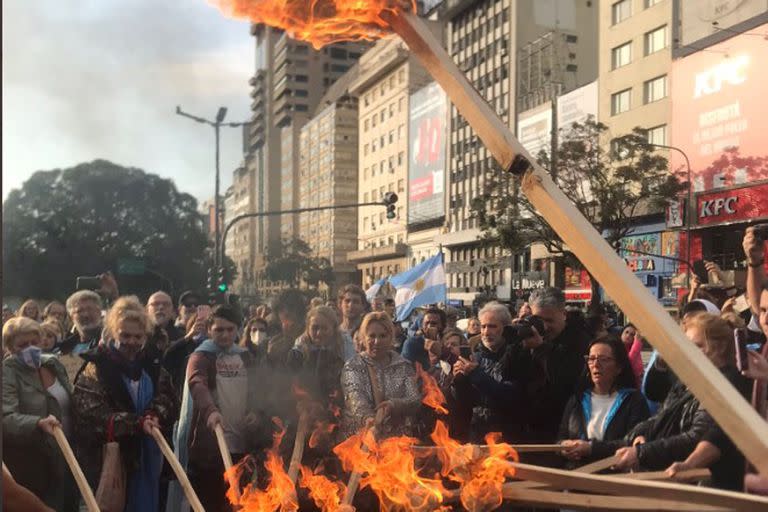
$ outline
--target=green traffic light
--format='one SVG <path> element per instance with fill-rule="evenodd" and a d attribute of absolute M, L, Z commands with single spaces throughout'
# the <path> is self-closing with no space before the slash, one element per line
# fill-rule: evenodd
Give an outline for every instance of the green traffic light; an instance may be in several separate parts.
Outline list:
<path fill-rule="evenodd" d="M 226 283 L 221 283 L 220 285 L 219 283 L 218 290 L 221 292 L 226 292 L 228 287 Z"/>

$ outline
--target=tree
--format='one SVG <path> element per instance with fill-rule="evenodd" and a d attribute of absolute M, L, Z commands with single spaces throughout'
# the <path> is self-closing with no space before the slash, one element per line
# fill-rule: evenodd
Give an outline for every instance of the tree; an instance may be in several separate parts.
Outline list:
<path fill-rule="evenodd" d="M 632 133 L 622 138 L 615 149 L 607 149 L 599 143 L 606 137 L 607 126 L 591 118 L 582 123 L 575 123 L 566 131 L 561 131 L 560 143 L 555 156 L 556 172 L 552 172 L 553 159 L 545 150 L 540 153 L 540 162 L 563 192 L 596 229 L 615 247 L 625 237 L 632 233 L 638 216 L 660 211 L 688 187 L 680 170 L 669 171 L 667 159 L 659 154 L 648 144 L 644 130 L 636 127 Z M 495 173 L 485 185 L 485 192 L 472 201 L 472 209 L 479 219 L 483 242 L 518 252 L 535 243 L 543 244 L 551 254 L 563 256 L 570 262 L 578 261 L 558 235 L 517 188 L 516 183 L 503 173 Z M 599 284 L 592 278 L 592 301 L 599 301 Z"/>
<path fill-rule="evenodd" d="M 97 274 L 109 270 L 116 273 L 119 259 L 130 258 L 142 261 L 147 270 L 145 278 L 118 278 L 121 293 L 145 294 L 157 289 L 202 288 L 208 263 L 206 251 L 208 244 L 196 201 L 191 195 L 179 192 L 172 181 L 136 168 L 126 168 L 104 160 L 97 160 L 70 168 L 36 172 L 18 189 L 12 191 L 3 205 L 3 267 L 4 271 L 3 290 L 5 294 L 46 298 L 64 298 L 74 290 L 76 276 Z"/>
<path fill-rule="evenodd" d="M 320 282 L 330 285 L 334 280 L 333 270 L 329 260 L 325 258 L 312 256 L 312 249 L 305 241 L 299 238 L 293 238 L 282 241 L 278 252 L 269 253 L 267 258 L 268 262 L 264 271 L 267 279 L 274 282 L 284 282 L 293 287 L 297 287 L 301 281 L 316 288 Z"/>

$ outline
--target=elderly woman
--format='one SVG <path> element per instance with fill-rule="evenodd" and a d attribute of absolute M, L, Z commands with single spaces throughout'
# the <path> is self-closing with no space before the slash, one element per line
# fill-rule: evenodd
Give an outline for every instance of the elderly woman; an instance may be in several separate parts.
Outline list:
<path fill-rule="evenodd" d="M 41 319 L 41 314 L 39 304 L 34 299 L 29 299 L 23 303 L 17 312 L 16 316 L 25 317 L 39 322 Z"/>
<path fill-rule="evenodd" d="M 386 313 L 373 312 L 366 315 L 362 321 L 360 329 L 363 351 L 347 362 L 344 366 L 341 379 L 345 403 L 341 432 L 344 437 L 348 437 L 363 428 L 369 419 L 378 419 L 376 426 L 379 436 L 386 437 L 400 435 L 416 435 L 422 398 L 413 366 L 399 354 L 393 351 L 394 337 L 392 321 Z"/>
<path fill-rule="evenodd" d="M 65 370 L 55 357 L 41 352 L 42 333 L 38 323 L 26 317 L 19 317 L 9 320 L 3 327 L 3 344 L 11 356 L 3 360 L 3 459 L 16 480 L 35 494 L 51 507 L 57 510 L 77 510 L 77 494 L 67 466 L 52 435 L 55 428 L 62 428 L 67 435 L 71 434 L 70 407 L 71 387 Z"/>
<path fill-rule="evenodd" d="M 639 423 L 649 417 L 649 411 L 644 396 L 636 388 L 636 384 L 631 363 L 621 341 L 611 336 L 604 336 L 592 342 L 586 357 L 587 366 L 579 386 L 579 390 L 570 400 L 566 406 L 561 425 L 559 437 L 562 441 L 563 449 L 562 455 L 573 464 L 606 457 L 614 453 L 617 448 L 624 446 L 623 440 L 627 433 Z"/>
<path fill-rule="evenodd" d="M 158 506 L 159 479 L 162 466 L 162 456 L 151 434 L 153 427 L 169 432 L 177 413 L 175 399 L 168 374 L 155 358 L 145 357 L 144 345 L 153 328 L 145 309 L 136 297 L 122 297 L 116 301 L 106 317 L 105 343 L 81 355 L 87 364 L 77 376 L 72 397 L 80 463 L 89 483 L 96 488 L 102 466 L 102 448 L 105 442 L 118 441 L 127 478 L 126 511 L 156 510 Z"/>

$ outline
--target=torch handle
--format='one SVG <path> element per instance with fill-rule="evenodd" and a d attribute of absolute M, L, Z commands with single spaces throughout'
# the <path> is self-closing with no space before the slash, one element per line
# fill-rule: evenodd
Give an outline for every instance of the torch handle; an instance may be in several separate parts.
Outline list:
<path fill-rule="evenodd" d="M 214 430 L 218 446 L 224 466 L 226 475 L 227 475 L 230 481 L 230 486 L 234 492 L 239 501 L 240 494 L 239 487 L 239 483 L 236 477 L 232 473 L 233 462 L 231 456 L 225 437 L 222 425 L 220 424 L 216 424 Z"/>
<path fill-rule="evenodd" d="M 205 512 L 203 507 L 189 480 L 187 475 L 176 457 L 160 431 L 155 426 L 152 430 L 152 435 L 166 459 L 176 475 L 194 512 Z"/>
<path fill-rule="evenodd" d="M 84 499 L 87 508 L 89 512 L 99 512 L 99 508 L 92 490 L 85 477 L 79 464 L 76 459 L 71 447 L 61 427 L 55 426 L 53 430 L 53 436 L 62 452 L 69 467 L 72 472 L 78 487 Z"/>

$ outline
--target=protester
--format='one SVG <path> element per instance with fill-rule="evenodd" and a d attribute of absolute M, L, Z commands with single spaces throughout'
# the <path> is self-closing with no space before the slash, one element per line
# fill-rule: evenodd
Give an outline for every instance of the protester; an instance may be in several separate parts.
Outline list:
<path fill-rule="evenodd" d="M 44 353 L 52 353 L 57 345 L 63 337 L 63 332 L 59 323 L 55 320 L 51 321 L 47 321 L 40 324 L 42 338 L 40 347 Z"/>
<path fill-rule="evenodd" d="M 268 324 L 267 319 L 255 316 L 250 318 L 243 331 L 243 335 L 240 341 L 240 346 L 249 350 L 257 361 L 266 360 L 266 352 L 268 340 Z"/>
<path fill-rule="evenodd" d="M 479 320 L 475 317 L 473 317 L 468 320 L 466 334 L 467 338 L 469 339 L 475 336 L 480 335 L 480 331 L 481 329 Z"/>
<path fill-rule="evenodd" d="M 169 373 L 176 397 L 178 402 L 181 400 L 186 374 L 187 366 L 190 355 L 196 350 L 206 337 L 207 325 L 207 319 L 202 318 L 198 318 L 197 313 L 193 313 L 187 320 L 186 333 L 184 337 L 172 343 L 165 353 L 162 360 L 163 368 Z"/>
<path fill-rule="evenodd" d="M 360 327 L 365 351 L 358 354 L 344 365 L 341 379 L 345 404 L 341 428 L 341 437 L 345 438 L 357 432 L 364 427 L 369 419 L 374 419 L 378 437 L 386 437 L 400 435 L 416 435 L 422 396 L 417 383 L 414 369 L 410 363 L 393 350 L 393 329 L 391 320 L 386 313 L 369 313 L 364 318 Z"/>
<path fill-rule="evenodd" d="M 524 302 L 519 309 L 518 312 L 517 318 L 520 319 L 524 318 L 532 314 L 532 310 L 530 305 L 529 302 Z"/>
<path fill-rule="evenodd" d="M 621 340 L 628 355 L 632 371 L 635 376 L 638 389 L 641 385 L 644 371 L 642 357 L 643 342 L 637 329 L 633 324 L 629 323 L 623 329 L 621 335 Z"/>
<path fill-rule="evenodd" d="M 659 412 L 654 416 L 636 426 L 625 439 L 632 444 L 616 451 L 618 459 L 616 467 L 623 470 L 643 468 L 649 470 L 665 469 L 674 462 L 684 460 L 691 454 L 699 441 L 712 432 L 716 425 L 709 414 L 700 406 L 699 402 L 683 383 L 678 381 L 670 391 Z M 724 320 L 715 315 L 700 312 L 685 323 L 685 334 L 744 396 L 750 392 L 749 382 L 740 375 L 734 366 L 733 331 Z M 733 446 L 726 449 L 719 461 L 711 466 L 713 485 L 725 488 L 735 488 L 733 484 L 742 485 L 744 463 L 743 458 Z"/>
<path fill-rule="evenodd" d="M 17 311 L 16 316 L 26 317 L 38 322 L 42 321 L 41 320 L 41 315 L 39 306 L 37 301 L 30 299 L 25 301 Z"/>
<path fill-rule="evenodd" d="M 394 298 L 384 298 L 383 308 L 384 310 L 394 322 L 396 319 L 396 303 Z"/>
<path fill-rule="evenodd" d="M 415 364 L 418 363 L 425 369 L 429 367 L 429 357 L 425 345 L 427 339 L 433 342 L 440 340 L 446 327 L 446 315 L 444 311 L 435 307 L 431 307 L 425 311 L 421 323 L 421 334 L 409 337 L 403 345 L 402 354 L 404 358 Z"/>
<path fill-rule="evenodd" d="M 445 306 L 446 320 L 446 328 L 457 329 L 457 323 L 459 319 L 459 312 L 454 308 L 450 306 Z"/>
<path fill-rule="evenodd" d="M 72 353 L 78 355 L 95 347 L 101 338 L 102 322 L 101 310 L 102 306 L 102 299 L 97 293 L 87 290 L 80 290 L 71 295 L 67 300 L 67 309 L 74 325 L 75 332 L 61 343 L 61 353 L 66 354 Z"/>
<path fill-rule="evenodd" d="M 649 417 L 649 411 L 644 396 L 638 391 L 630 360 L 622 342 L 610 335 L 592 341 L 586 358 L 587 366 L 579 384 L 577 392 L 569 401 L 565 408 L 559 435 L 563 449 L 562 455 L 569 460 L 571 467 L 610 456 L 620 447 L 624 446 L 623 440 L 627 433 L 639 423 Z"/>
<path fill-rule="evenodd" d="M 42 332 L 38 323 L 26 317 L 16 317 L 8 321 L 3 327 L 3 346 L 12 355 L 3 361 L 3 460 L 19 484 L 27 488 L 49 506 L 58 511 L 77 511 L 77 492 L 69 470 L 53 436 L 54 428 L 62 428 L 67 437 L 72 435 L 72 427 L 70 406 L 71 396 L 71 385 L 64 368 L 54 356 L 42 353 Z"/>
<path fill-rule="evenodd" d="M 187 325 L 190 317 L 194 314 L 196 314 L 198 306 L 202 304 L 202 298 L 198 293 L 188 289 L 179 296 L 178 305 L 178 316 L 175 323 L 176 327 L 187 332 Z M 175 339 L 171 341 L 176 341 Z"/>
<path fill-rule="evenodd" d="M 157 346 L 161 354 L 165 352 L 171 343 L 185 336 L 185 332 L 175 325 L 175 318 L 173 302 L 170 295 L 162 291 L 158 291 L 151 295 L 147 302 L 147 312 L 155 327 L 155 331 L 150 337 L 150 341 Z M 158 332 L 161 330 L 165 332 Z"/>
<path fill-rule="evenodd" d="M 43 321 L 49 321 L 54 320 L 60 323 L 64 327 L 66 327 L 67 321 L 67 314 L 66 307 L 61 303 L 57 301 L 50 301 L 45 307 L 43 311 L 42 318 Z"/>
<path fill-rule="evenodd" d="M 152 429 L 157 428 L 168 436 L 178 411 L 169 375 L 154 358 L 147 356 L 143 349 L 152 330 L 152 323 L 145 309 L 136 297 L 120 297 L 108 313 L 105 324 L 105 339 L 103 344 L 81 355 L 87 364 L 76 378 L 72 397 L 75 425 L 75 436 L 80 464 L 92 488 L 96 489 L 102 467 L 102 446 L 109 441 L 118 441 L 126 477 L 126 512 L 156 510 L 159 504 L 160 480 L 163 458 L 152 435 Z"/>
<path fill-rule="evenodd" d="M 364 290 L 360 286 L 352 284 L 348 284 L 341 289 L 338 294 L 338 307 L 341 312 L 342 319 L 341 324 L 341 330 L 353 339 L 355 334 L 359 328 L 364 314 L 370 309 Z"/>
<path fill-rule="evenodd" d="M 239 313 L 230 305 L 219 305 L 214 308 L 208 320 L 207 338 L 190 356 L 187 371 L 187 384 L 182 401 L 182 409 L 177 430 L 176 445 L 181 450 L 180 459 L 188 464 L 189 477 L 205 510 L 227 511 L 232 510 L 225 496 L 226 487 L 223 464 L 215 436 L 216 426 L 221 427 L 233 461 L 238 462 L 256 442 L 262 449 L 270 444 L 272 439 L 265 441 L 254 433 L 263 419 L 257 413 L 257 393 L 266 384 L 259 381 L 249 352 L 235 343 L 242 319 Z"/>
<path fill-rule="evenodd" d="M 513 322 L 508 307 L 496 302 L 489 302 L 480 311 L 478 316 L 481 324 L 481 344 L 474 349 L 472 360 L 462 357 L 453 365 L 453 392 L 457 402 L 472 409 L 469 433 L 471 441 L 481 443 L 486 435 L 491 432 L 501 432 L 505 442 L 517 441 L 514 430 L 522 398 L 522 391 L 512 365 L 516 348 L 505 339 L 503 334 L 504 328 Z"/>
<path fill-rule="evenodd" d="M 303 295 L 297 290 L 288 289 L 282 292 L 276 299 L 273 305 L 273 309 L 279 320 L 281 332 L 269 340 L 267 351 L 267 360 L 274 368 L 284 365 L 288 353 L 293 346 L 295 341 L 304 331 L 304 322 L 306 314 L 306 304 Z"/>

